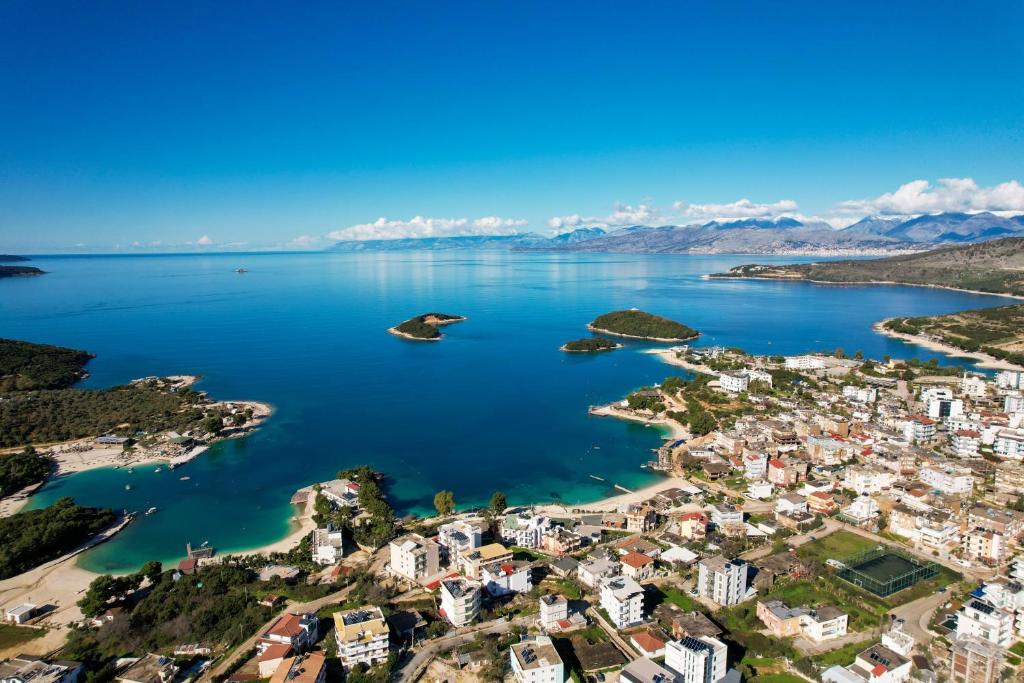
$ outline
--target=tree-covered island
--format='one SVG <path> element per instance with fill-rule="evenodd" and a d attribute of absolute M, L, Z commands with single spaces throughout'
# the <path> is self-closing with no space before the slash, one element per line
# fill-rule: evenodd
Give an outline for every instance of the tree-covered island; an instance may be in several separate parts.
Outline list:
<path fill-rule="evenodd" d="M 439 341 L 442 337 L 439 327 L 467 320 L 465 316 L 442 313 L 430 312 L 411 318 L 387 330 L 390 333 L 408 339 L 423 341 Z"/>
<path fill-rule="evenodd" d="M 567 342 L 559 349 L 564 352 L 577 353 L 591 353 L 612 350 L 621 348 L 621 344 L 605 338 L 599 337 L 588 337 Z"/>
<path fill-rule="evenodd" d="M 636 309 L 614 311 L 598 316 L 587 326 L 591 331 L 625 337 L 670 342 L 679 342 L 691 340 L 700 335 L 698 331 L 678 322 Z"/>

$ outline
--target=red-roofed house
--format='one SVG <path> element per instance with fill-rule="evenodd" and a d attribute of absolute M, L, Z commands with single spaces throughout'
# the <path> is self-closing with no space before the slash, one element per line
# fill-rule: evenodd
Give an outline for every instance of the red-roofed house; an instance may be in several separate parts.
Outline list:
<path fill-rule="evenodd" d="M 288 644 L 284 643 L 274 643 L 267 646 L 261 654 L 257 658 L 260 677 L 265 679 L 270 677 L 277 669 L 285 658 L 290 657 L 293 648 Z"/>
<path fill-rule="evenodd" d="M 632 635 L 630 641 L 633 646 L 639 651 L 641 655 L 653 659 L 665 655 L 666 640 L 649 630 L 645 630 Z"/>
<path fill-rule="evenodd" d="M 706 535 L 709 519 L 703 512 L 688 512 L 676 517 L 675 528 L 675 533 L 686 539 L 703 539 Z"/>
<path fill-rule="evenodd" d="M 831 514 L 837 510 L 838 506 L 832 494 L 827 492 L 817 491 L 807 496 L 807 505 L 809 513 L 827 515 Z"/>
<path fill-rule="evenodd" d="M 652 578 L 654 576 L 655 562 L 651 557 L 637 552 L 630 552 L 620 558 L 622 573 L 638 582 Z"/>
<path fill-rule="evenodd" d="M 286 644 L 296 651 L 301 652 L 311 647 L 316 641 L 318 637 L 318 619 L 315 614 L 293 614 L 289 613 L 281 616 L 262 634 L 257 642 L 258 653 L 263 654 L 272 644 Z"/>

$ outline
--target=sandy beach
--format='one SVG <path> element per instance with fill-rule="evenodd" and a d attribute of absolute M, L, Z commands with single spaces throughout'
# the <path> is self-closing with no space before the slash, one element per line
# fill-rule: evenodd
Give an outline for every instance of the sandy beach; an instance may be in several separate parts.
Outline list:
<path fill-rule="evenodd" d="M 871 327 L 877 333 L 923 347 L 927 349 L 955 357 L 971 358 L 978 361 L 980 367 L 998 370 L 1011 370 L 1022 371 L 1024 367 L 994 357 L 988 354 L 980 352 L 970 352 L 951 345 L 922 337 L 896 332 L 885 328 L 884 324 L 893 318 L 889 318 L 876 323 Z"/>
<path fill-rule="evenodd" d="M 673 439 L 686 438 L 690 437 L 689 431 L 682 425 L 672 420 L 661 418 L 646 418 L 618 408 L 612 404 L 603 406 L 592 408 L 589 414 L 600 416 L 612 417 L 637 422 L 651 426 L 665 427 L 669 429 Z"/>
<path fill-rule="evenodd" d="M 650 485 L 637 490 L 608 497 L 588 504 L 572 505 L 566 505 L 546 504 L 533 507 L 538 513 L 555 516 L 571 514 L 573 510 L 593 512 L 607 512 L 616 511 L 624 506 L 645 501 L 659 492 L 668 489 L 690 485 L 691 483 L 686 477 L 680 476 L 668 477 Z M 688 507 L 684 506 L 676 509 L 684 511 L 690 511 Z M 691 509 L 696 510 L 700 509 L 699 505 L 693 504 Z"/>
<path fill-rule="evenodd" d="M 718 373 L 712 369 L 704 365 L 691 363 L 676 356 L 676 352 L 670 349 L 651 349 L 642 352 L 646 354 L 658 356 L 662 362 L 689 370 L 693 372 L 711 375 L 717 375 Z"/>
<path fill-rule="evenodd" d="M 310 495 L 298 514 L 291 519 L 294 528 L 283 538 L 275 542 L 256 548 L 244 551 L 228 553 L 224 556 L 248 556 L 260 554 L 283 553 L 290 551 L 298 544 L 300 540 L 316 528 L 316 524 L 313 520 L 315 496 Z"/>

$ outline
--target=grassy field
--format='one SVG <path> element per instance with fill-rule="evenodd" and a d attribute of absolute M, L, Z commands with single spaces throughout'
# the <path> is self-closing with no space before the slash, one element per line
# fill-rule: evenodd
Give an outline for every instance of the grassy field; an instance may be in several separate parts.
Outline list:
<path fill-rule="evenodd" d="M 41 629 L 22 627 L 6 624 L 0 624 L 0 650 L 12 647 L 45 635 L 46 631 Z"/>
<path fill-rule="evenodd" d="M 675 605 L 688 612 L 696 611 L 700 611 L 700 607 L 698 602 L 686 593 L 678 588 L 671 587 L 663 589 L 665 597 L 664 601 Z"/>
<path fill-rule="evenodd" d="M 876 642 L 878 642 L 877 639 L 868 639 L 858 642 L 849 644 L 837 649 L 810 657 L 814 662 L 819 665 L 826 668 L 835 665 L 840 665 L 844 666 L 851 663 L 856 655 Z"/>
<path fill-rule="evenodd" d="M 849 629 L 854 632 L 869 629 L 879 625 L 880 617 L 886 613 L 890 607 L 885 601 L 874 596 L 867 596 L 856 590 L 850 590 L 844 583 L 832 577 L 820 577 L 816 582 L 800 581 L 785 584 L 770 593 L 769 598 L 782 600 L 789 606 L 805 606 L 814 607 L 824 605 L 834 605 L 849 615 Z"/>
<path fill-rule="evenodd" d="M 823 563 L 829 559 L 843 560 L 860 553 L 874 548 L 879 544 L 872 540 L 844 530 L 840 530 L 802 545 L 797 550 L 797 556 L 803 559 L 816 559 Z"/>
<path fill-rule="evenodd" d="M 930 594 L 961 579 L 961 575 L 945 567 L 941 567 L 938 575 L 934 578 L 919 582 L 910 588 L 891 595 L 887 598 L 883 599 L 865 590 L 860 589 L 840 579 L 829 577 L 829 583 L 849 596 L 849 604 L 855 607 L 859 604 L 875 612 L 875 604 L 889 608 L 907 603 Z M 829 559 L 843 560 L 876 547 L 879 543 L 848 531 L 841 530 L 804 544 L 797 549 L 797 555 L 803 559 L 816 559 L 823 563 Z M 855 612 L 850 611 L 852 627 Z M 845 606 L 836 603 L 841 608 Z"/>
<path fill-rule="evenodd" d="M 754 676 L 748 680 L 752 683 L 808 683 L 805 679 L 795 674 L 787 673 L 777 673 Z"/>

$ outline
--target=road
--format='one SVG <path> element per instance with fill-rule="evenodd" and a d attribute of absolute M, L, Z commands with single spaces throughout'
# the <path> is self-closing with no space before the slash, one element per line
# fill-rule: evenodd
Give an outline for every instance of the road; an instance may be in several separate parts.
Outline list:
<path fill-rule="evenodd" d="M 446 651 L 474 640 L 478 634 L 506 634 L 514 627 L 524 627 L 535 621 L 536 615 L 528 615 L 509 621 L 502 619 L 483 623 L 466 629 L 456 634 L 429 641 L 417 651 L 413 658 L 392 673 L 392 681 L 415 681 L 439 652 Z"/>
<path fill-rule="evenodd" d="M 949 593 L 943 592 L 927 596 L 893 609 L 889 613 L 905 620 L 905 631 L 913 636 L 919 645 L 927 643 L 938 634 L 933 633 L 928 630 L 928 625 L 936 609 L 950 599 Z"/>
<path fill-rule="evenodd" d="M 616 646 L 629 661 L 636 659 L 637 655 L 632 648 L 622 637 L 614 626 L 606 621 L 600 611 L 590 606 L 587 612 L 591 617 L 607 634 Z"/>

